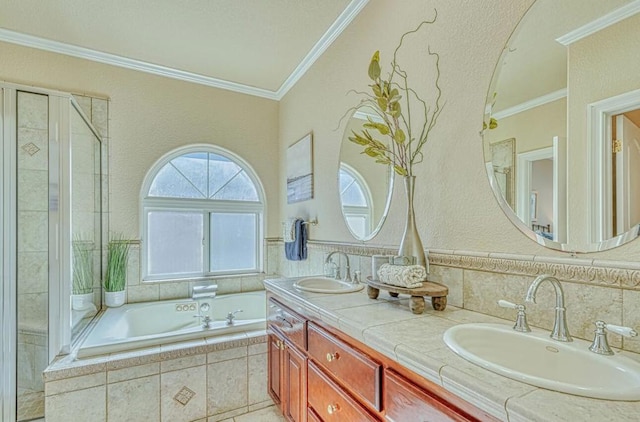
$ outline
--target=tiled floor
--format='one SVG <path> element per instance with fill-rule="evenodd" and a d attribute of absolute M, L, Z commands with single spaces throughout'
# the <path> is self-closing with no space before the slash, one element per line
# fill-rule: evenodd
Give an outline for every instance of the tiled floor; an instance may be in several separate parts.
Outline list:
<path fill-rule="evenodd" d="M 235 418 L 226 419 L 220 422 L 282 422 L 286 421 L 276 406 L 271 406 L 266 408 L 235 417 Z M 32 421 L 35 422 L 45 422 L 45 418 Z"/>
<path fill-rule="evenodd" d="M 281 413 L 276 406 L 272 406 L 252 412 L 241 415 L 234 418 L 227 419 L 220 422 L 280 422 L 285 420 Z"/>
<path fill-rule="evenodd" d="M 18 396 L 18 407 L 17 411 L 18 415 L 17 421 L 30 421 L 38 418 L 42 418 L 44 414 L 44 392 L 36 392 L 29 390 L 20 390 Z"/>

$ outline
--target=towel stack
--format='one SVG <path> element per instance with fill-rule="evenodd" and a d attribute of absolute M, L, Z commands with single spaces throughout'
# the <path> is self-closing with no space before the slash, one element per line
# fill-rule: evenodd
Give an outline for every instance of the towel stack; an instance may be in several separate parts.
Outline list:
<path fill-rule="evenodd" d="M 383 264 L 378 271 L 378 278 L 380 282 L 400 287 L 409 288 L 414 288 L 421 287 L 423 282 L 426 278 L 426 270 L 423 266 L 417 265 L 411 265 L 405 266 L 401 265 Z"/>

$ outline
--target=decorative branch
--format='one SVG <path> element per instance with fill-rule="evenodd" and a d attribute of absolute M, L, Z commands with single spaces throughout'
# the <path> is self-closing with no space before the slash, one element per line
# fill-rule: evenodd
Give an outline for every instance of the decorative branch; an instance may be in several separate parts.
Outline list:
<path fill-rule="evenodd" d="M 359 105 L 350 109 L 349 111 L 365 105 L 369 106 L 382 121 L 376 122 L 369 118 L 360 132 L 353 131 L 348 140 L 364 147 L 363 153 L 375 159 L 376 163 L 391 165 L 396 173 L 403 176 L 413 176 L 413 166 L 423 161 L 424 157 L 422 150 L 443 109 L 442 92 L 439 82 L 441 74 L 440 69 L 440 55 L 428 49 L 428 55 L 435 58 L 435 98 L 433 104 L 428 104 L 409 84 L 408 72 L 399 65 L 397 57 L 406 37 L 419 31 L 423 26 L 435 23 L 437 16 L 437 9 L 433 19 L 421 22 L 415 29 L 402 35 L 399 43 L 394 52 L 390 71 L 386 78 L 381 78 L 380 55 L 379 51 L 374 52 L 369 65 L 368 74 L 373 83 L 369 85 L 371 92 L 350 91 L 364 96 Z M 412 123 L 412 101 L 416 101 L 422 107 L 422 125 L 419 138 L 414 138 Z M 377 136 L 388 137 L 392 140 L 388 145 L 378 139 Z M 394 78 L 400 79 L 394 82 Z"/>

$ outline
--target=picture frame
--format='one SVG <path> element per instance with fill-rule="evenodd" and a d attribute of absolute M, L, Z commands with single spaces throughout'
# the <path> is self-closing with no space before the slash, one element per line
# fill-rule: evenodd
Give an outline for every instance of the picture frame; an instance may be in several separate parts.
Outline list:
<path fill-rule="evenodd" d="M 286 155 L 287 165 L 287 204 L 305 201 L 313 198 L 314 190 L 313 181 L 314 177 L 313 162 L 313 133 L 311 132 L 288 147 Z"/>

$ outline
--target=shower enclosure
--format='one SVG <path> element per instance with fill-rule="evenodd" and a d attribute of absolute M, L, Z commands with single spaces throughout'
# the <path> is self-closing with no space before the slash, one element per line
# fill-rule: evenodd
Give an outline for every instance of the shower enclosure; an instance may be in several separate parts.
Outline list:
<path fill-rule="evenodd" d="M 103 236 L 102 189 L 104 177 L 101 163 L 102 141 L 78 101 L 69 94 L 0 82 L 0 231 L 2 239 L 0 245 L 0 394 L 0 420 L 8 422 L 35 420 L 44 417 L 44 390 L 42 372 L 56 355 L 68 352 L 74 339 L 101 307 L 102 240 Z"/>

